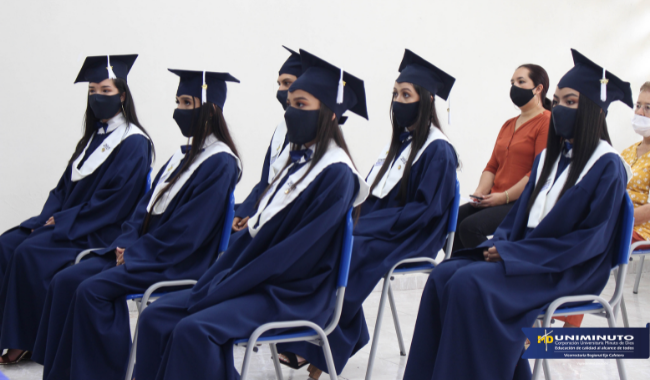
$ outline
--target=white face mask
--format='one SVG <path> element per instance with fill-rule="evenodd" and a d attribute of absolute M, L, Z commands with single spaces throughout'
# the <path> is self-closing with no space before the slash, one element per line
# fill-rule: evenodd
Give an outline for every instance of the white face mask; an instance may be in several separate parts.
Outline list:
<path fill-rule="evenodd" d="M 650 117 L 646 117 L 638 114 L 634 114 L 632 121 L 633 128 L 636 133 L 644 137 L 650 137 Z"/>

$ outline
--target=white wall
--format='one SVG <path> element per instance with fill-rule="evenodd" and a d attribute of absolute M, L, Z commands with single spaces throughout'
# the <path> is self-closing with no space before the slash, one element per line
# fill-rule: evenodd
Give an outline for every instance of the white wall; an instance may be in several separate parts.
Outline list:
<path fill-rule="evenodd" d="M 263 1 L 123 1 L 32 1 L 1 1 L 0 12 L 0 232 L 39 212 L 51 188 L 56 184 L 80 136 L 82 118 L 86 102 L 86 85 L 72 85 L 85 55 L 140 53 L 129 78 L 139 115 L 155 142 L 158 155 L 156 171 L 184 140 L 172 118 L 178 78 L 165 70 L 169 68 L 228 71 L 243 82 L 230 86 L 225 114 L 244 160 L 245 172 L 236 194 L 240 202 L 259 178 L 263 158 L 274 127 L 283 115 L 275 96 L 277 71 L 287 56 L 281 45 L 309 50 L 366 81 L 370 122 L 352 115 L 343 128 L 360 171 L 367 172 L 390 135 L 388 112 L 392 88 L 404 48 L 409 48 L 458 78 L 453 93 L 453 126 L 446 126 L 445 104 L 438 105 L 444 129 L 456 146 L 464 166 L 459 176 L 463 195 L 473 191 L 492 150 L 496 135 L 505 120 L 518 114 L 509 99 L 510 75 L 519 64 L 530 62 L 542 65 L 550 73 L 552 93 L 559 78 L 573 66 L 569 50 L 572 46 L 632 84 L 636 100 L 639 86 L 650 77 L 650 2 L 642 0 L 452 1 L 309 1 L 287 0 Z M 615 148 L 621 150 L 638 140 L 630 128 L 631 111 L 619 103 L 611 106 L 608 121 Z"/>

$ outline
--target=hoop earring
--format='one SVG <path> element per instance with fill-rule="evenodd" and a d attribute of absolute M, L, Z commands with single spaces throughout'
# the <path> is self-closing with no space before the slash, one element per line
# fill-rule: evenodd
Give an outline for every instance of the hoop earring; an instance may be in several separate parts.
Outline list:
<path fill-rule="evenodd" d="M 121 105 L 123 112 L 124 117 L 126 117 L 126 113 L 124 108 L 124 104 L 122 101 Z"/>

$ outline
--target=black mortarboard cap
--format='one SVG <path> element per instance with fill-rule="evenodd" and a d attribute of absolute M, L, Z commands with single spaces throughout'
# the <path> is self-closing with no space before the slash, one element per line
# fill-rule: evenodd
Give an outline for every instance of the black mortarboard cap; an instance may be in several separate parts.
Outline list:
<path fill-rule="evenodd" d="M 571 49 L 574 62 L 574 67 L 565 74 L 558 83 L 558 88 L 563 88 L 568 87 L 574 89 L 594 102 L 606 112 L 612 102 L 619 100 L 632 108 L 634 105 L 630 83 L 623 81 L 610 72 L 605 70 L 601 67 L 574 49 Z"/>
<path fill-rule="evenodd" d="M 434 65 L 425 60 L 408 49 L 405 49 L 403 59 L 399 67 L 400 75 L 395 82 L 401 83 L 406 82 L 418 85 L 428 90 L 431 94 L 436 95 L 445 100 L 447 100 L 456 79 Z"/>
<path fill-rule="evenodd" d="M 210 102 L 218 106 L 223 110 L 227 95 L 227 89 L 226 82 L 235 82 L 239 83 L 240 81 L 228 73 L 222 73 L 203 71 L 196 71 L 168 69 L 171 72 L 179 76 L 180 80 L 177 92 L 177 96 L 184 95 L 194 96 L 202 100 L 202 103 Z"/>
<path fill-rule="evenodd" d="M 302 66 L 301 61 L 300 54 L 290 49 L 285 46 L 282 47 L 288 50 L 291 54 L 284 63 L 279 71 L 279 75 L 286 74 L 290 74 L 299 77 L 302 73 Z"/>
<path fill-rule="evenodd" d="M 113 78 L 119 78 L 126 81 L 129 72 L 135 61 L 138 56 L 137 54 L 132 54 L 130 55 L 93 56 L 87 57 L 86 58 L 78 75 L 74 83 L 83 82 L 88 82 L 99 83 L 106 79 Z"/>
<path fill-rule="evenodd" d="M 336 67 L 316 56 L 301 49 L 300 50 L 303 74 L 290 86 L 289 93 L 298 90 L 303 90 L 309 93 L 318 99 L 335 113 L 339 119 L 345 111 L 349 110 L 364 118 L 368 119 L 364 82 L 360 79 Z"/>

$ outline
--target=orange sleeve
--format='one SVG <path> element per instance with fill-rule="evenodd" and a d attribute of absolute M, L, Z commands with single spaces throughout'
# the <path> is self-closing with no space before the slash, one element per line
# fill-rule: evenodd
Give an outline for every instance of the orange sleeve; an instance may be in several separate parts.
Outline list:
<path fill-rule="evenodd" d="M 502 138 L 502 134 L 505 128 L 510 121 L 511 120 L 507 120 L 504 124 L 499 132 L 499 133 L 495 142 L 492 154 L 490 159 L 487 164 L 487 165 L 484 170 L 490 172 L 494 174 L 497 172 L 499 165 L 497 158 L 497 142 Z"/>
<path fill-rule="evenodd" d="M 496 143 L 491 156 L 491 157 L 487 164 L 487 165 L 484 170 L 492 173 L 495 174 L 498 168 L 498 163 L 496 157 Z"/>
<path fill-rule="evenodd" d="M 535 141 L 535 157 L 541 153 L 546 147 L 547 143 L 548 131 L 550 118 L 549 117 L 543 118 L 540 126 L 537 130 L 537 133 Z M 526 175 L 530 178 L 531 172 L 530 170 Z"/>

